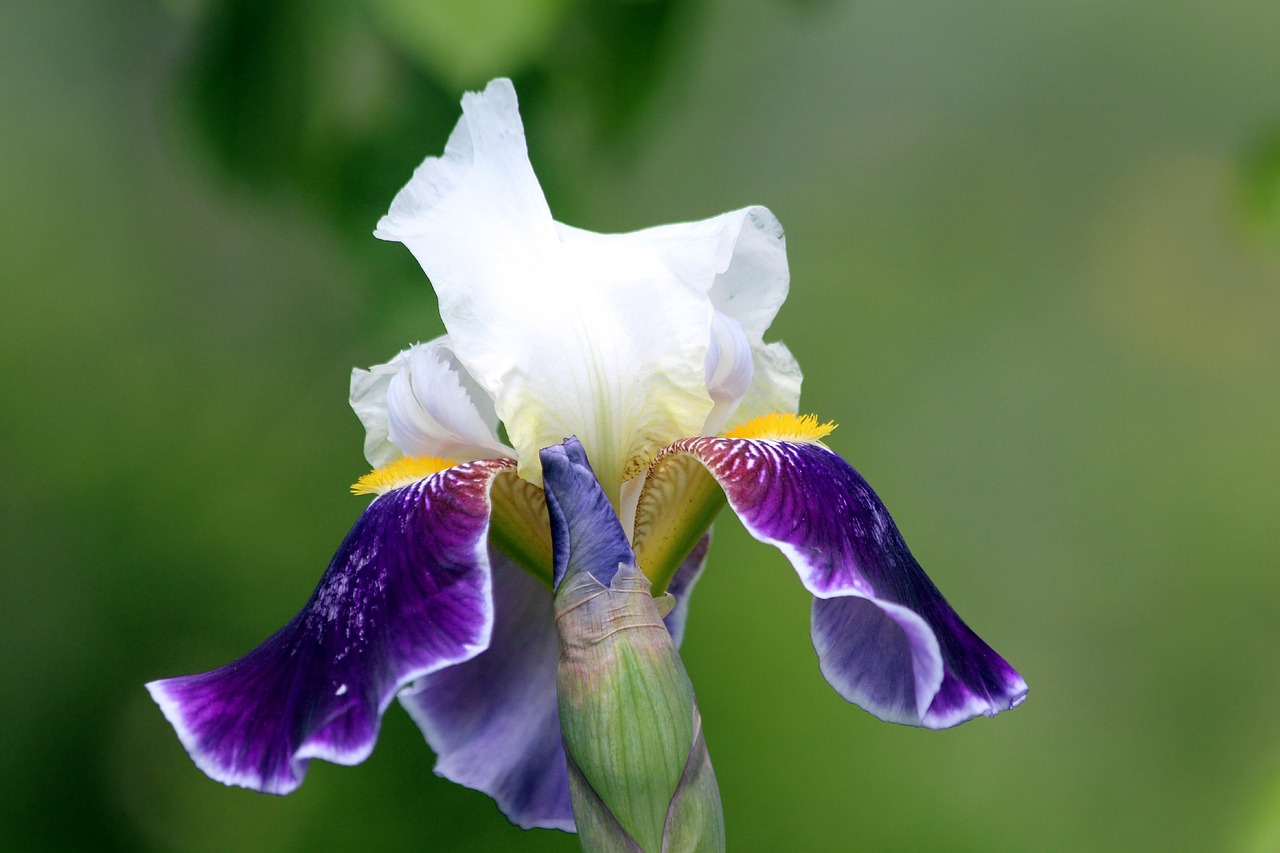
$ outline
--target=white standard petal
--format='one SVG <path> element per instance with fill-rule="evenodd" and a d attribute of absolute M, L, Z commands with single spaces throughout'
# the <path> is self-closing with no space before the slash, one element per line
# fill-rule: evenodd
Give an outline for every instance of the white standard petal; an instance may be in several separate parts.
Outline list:
<path fill-rule="evenodd" d="M 715 309 L 740 323 L 747 338 L 754 349 L 762 344 L 764 335 L 786 298 L 789 287 L 789 274 L 783 229 L 771 212 L 762 207 L 751 207 L 723 215 L 722 267 L 713 284 L 710 294 Z"/>
<path fill-rule="evenodd" d="M 352 372 L 351 405 L 366 428 L 365 455 L 375 468 L 403 456 L 429 455 L 459 461 L 513 456 L 513 452 L 496 437 L 497 420 L 492 401 L 456 360 L 447 335 L 401 352 L 390 363 Z"/>
<path fill-rule="evenodd" d="M 775 412 L 795 414 L 798 410 L 802 379 L 801 369 L 788 348 L 781 341 L 760 346 L 752 351 L 753 374 L 752 383 L 720 431 L 749 421 L 755 418 Z"/>
<path fill-rule="evenodd" d="M 530 163 L 511 82 L 498 79 L 482 93 L 464 96 L 462 117 L 441 158 L 427 158 L 395 200 L 374 234 L 406 243 L 431 279 L 456 358 L 491 396 L 528 480 L 541 482 L 537 451 L 573 435 L 581 440 L 600 479 L 617 506 L 622 481 L 642 470 L 655 450 L 679 438 L 701 433 L 720 398 L 727 413 L 750 385 L 761 337 L 787 294 L 787 272 L 781 228 L 764 208 L 748 208 L 700 222 L 663 226 L 623 235 L 601 235 L 554 223 Z M 708 361 L 714 338 L 721 354 Z"/>
<path fill-rule="evenodd" d="M 703 434 L 714 435 L 731 425 L 771 411 L 797 411 L 801 376 L 799 366 L 782 343 L 765 344 L 762 339 L 788 294 L 789 274 L 785 251 L 785 238 L 780 224 L 767 209 L 756 207 L 739 212 L 742 218 L 726 269 L 717 277 L 710 294 L 717 313 L 712 335 L 720 342 L 720 362 L 714 371 L 708 361 L 708 387 L 716 404 L 703 427 Z M 722 363 L 730 352 L 729 367 Z M 762 412 L 754 412 L 760 406 L 770 406 Z M 719 386 L 713 380 L 722 377 Z"/>
<path fill-rule="evenodd" d="M 718 311 L 713 314 L 710 347 L 706 361 L 706 379 L 708 392 L 715 405 L 703 425 L 701 433 L 713 435 L 720 431 L 737 408 L 740 401 L 752 384 L 754 370 L 752 350 L 741 323 Z"/>
<path fill-rule="evenodd" d="M 692 284 L 707 294 L 715 311 L 737 322 L 751 347 L 758 347 L 790 290 L 784 231 L 771 212 L 761 206 L 750 206 L 701 221 L 658 226 L 624 235 L 656 256 L 669 269 L 690 271 Z"/>
<path fill-rule="evenodd" d="M 789 287 L 784 231 L 769 210 L 755 205 L 700 222 L 655 227 L 631 236 L 642 240 L 670 266 L 691 266 L 710 257 L 714 274 L 702 281 L 713 307 L 705 369 L 706 389 L 715 404 L 696 433 L 711 435 L 750 418 L 746 415 L 772 403 L 776 405 L 758 414 L 774 411 L 794 412 L 798 404 L 800 369 L 783 344 L 764 344 L 763 337 L 786 298 Z"/>
<path fill-rule="evenodd" d="M 651 450 L 698 429 L 711 407 L 703 375 L 711 308 L 701 288 L 665 266 L 653 252 L 624 239 L 574 232 L 568 237 L 554 223 L 528 159 L 514 94 L 509 81 L 495 81 L 482 93 L 464 97 L 464 114 L 441 158 L 428 158 L 379 224 L 376 236 L 403 241 L 422 264 L 439 296 L 441 313 L 458 359 L 492 397 L 528 479 L 541 480 L 537 451 L 575 434 L 582 440 L 603 482 L 610 483 L 615 496 L 628 466 L 641 464 Z"/>

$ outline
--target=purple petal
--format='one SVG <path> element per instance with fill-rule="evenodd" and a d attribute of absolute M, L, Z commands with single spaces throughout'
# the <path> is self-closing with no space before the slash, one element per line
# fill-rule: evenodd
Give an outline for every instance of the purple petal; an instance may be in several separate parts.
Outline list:
<path fill-rule="evenodd" d="M 401 701 L 422 730 L 438 759 L 434 772 L 453 781 L 490 795 L 511 821 L 524 828 L 541 827 L 574 831 L 564 750 L 559 725 L 556 690 L 556 671 L 559 651 L 550 590 L 495 550 L 491 550 L 493 573 L 494 627 L 489 648 L 469 661 L 430 674 L 400 695 Z"/>
<path fill-rule="evenodd" d="M 620 564 L 633 564 L 635 559 L 614 508 L 609 503 L 588 461 L 585 449 L 575 437 L 548 447 L 540 452 L 545 492 L 551 527 L 554 557 L 554 583 L 557 589 L 565 578 L 588 570 L 603 586 L 608 587 Z"/>
<path fill-rule="evenodd" d="M 155 681 L 147 686 L 198 767 L 219 782 L 285 795 L 300 785 L 310 759 L 319 758 L 341 764 L 357 764 L 371 753 L 383 712 L 401 686 L 436 670 L 472 658 L 488 646 L 492 622 L 491 583 L 486 543 L 489 514 L 488 492 L 493 477 L 514 464 L 505 460 L 486 460 L 450 468 L 376 498 L 349 532 L 305 607 L 285 627 L 243 658 L 204 674 Z"/>
<path fill-rule="evenodd" d="M 950 727 L 979 714 L 992 715 L 1020 704 L 1028 689 L 1021 677 L 959 618 L 919 566 L 879 498 L 849 465 L 822 445 L 766 440 L 699 438 L 678 442 L 666 452 L 686 452 L 700 459 L 725 490 L 730 505 L 754 537 L 778 547 L 789 559 L 814 598 L 812 635 L 824 676 L 841 695 L 884 720 L 934 728 Z"/>

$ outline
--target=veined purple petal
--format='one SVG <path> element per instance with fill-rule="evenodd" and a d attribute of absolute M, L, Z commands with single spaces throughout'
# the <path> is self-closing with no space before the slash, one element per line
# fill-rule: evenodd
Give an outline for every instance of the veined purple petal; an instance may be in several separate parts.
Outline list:
<path fill-rule="evenodd" d="M 246 656 L 211 672 L 157 681 L 146 685 L 197 765 L 216 781 L 282 795 L 298 787 L 312 757 L 349 765 L 365 760 L 373 748 L 382 714 L 400 687 L 435 670 L 472 658 L 488 646 L 492 623 L 491 581 L 487 541 L 490 483 L 498 473 L 515 465 L 509 460 L 484 460 L 450 468 L 376 498 L 347 535 L 307 604 L 288 624 Z"/>
<path fill-rule="evenodd" d="M 915 560 L 883 504 L 858 472 L 822 445 L 753 439 L 696 438 L 678 442 L 665 452 L 686 452 L 700 459 L 726 492 L 729 504 L 755 538 L 777 546 L 793 564 L 806 588 L 815 596 L 811 630 L 823 675 L 841 695 L 884 720 L 934 728 L 951 727 L 979 714 L 992 715 L 1020 704 L 1028 689 L 1020 676 L 958 617 Z"/>
<path fill-rule="evenodd" d="M 524 828 L 540 827 L 574 831 L 566 764 L 557 710 L 556 673 L 559 651 L 550 590 L 498 552 L 490 549 L 493 578 L 494 628 L 488 649 L 468 661 L 427 675 L 399 696 L 438 757 L 436 774 L 489 795 L 512 822 Z"/>
<path fill-rule="evenodd" d="M 491 548 L 495 624 L 488 649 L 470 660 L 432 673 L 400 693 L 400 699 L 439 758 L 434 772 L 455 782 L 490 795 L 510 821 L 523 828 L 553 828 L 574 832 L 566 762 L 557 709 L 556 678 L 559 644 L 554 625 L 551 592 L 499 552 Z M 676 571 L 668 588 L 677 606 L 663 619 L 678 648 L 683 636 L 691 592 L 706 563 L 711 536 L 708 531 Z"/>

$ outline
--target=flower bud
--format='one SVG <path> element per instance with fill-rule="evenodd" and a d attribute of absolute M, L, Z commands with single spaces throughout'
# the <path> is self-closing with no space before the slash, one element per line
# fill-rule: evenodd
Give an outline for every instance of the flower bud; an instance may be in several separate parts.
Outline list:
<path fill-rule="evenodd" d="M 662 617 L 675 602 L 669 595 L 653 599 L 648 578 L 638 570 L 617 518 L 588 465 L 580 444 L 573 440 L 541 452 L 555 555 L 555 617 L 561 648 L 557 679 L 559 714 L 568 765 L 574 814 L 584 851 L 723 851 L 724 837 L 720 799 L 690 681 Z"/>

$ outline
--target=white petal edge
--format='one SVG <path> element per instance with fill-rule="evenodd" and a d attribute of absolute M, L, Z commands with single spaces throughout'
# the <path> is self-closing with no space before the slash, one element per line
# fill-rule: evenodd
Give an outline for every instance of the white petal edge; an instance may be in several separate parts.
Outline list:
<path fill-rule="evenodd" d="M 415 254 L 439 295 L 441 313 L 458 359 L 493 399 L 529 480 L 540 481 L 537 451 L 575 434 L 584 442 L 601 477 L 616 493 L 626 466 L 649 450 L 696 431 L 711 408 L 703 377 L 711 309 L 705 296 L 635 240 L 592 236 L 568 240 L 554 224 L 528 160 L 514 93 L 509 81 L 493 81 L 484 93 L 465 96 L 462 116 L 442 158 L 427 158 L 374 232 L 380 237 L 401 240 Z"/>
<path fill-rule="evenodd" d="M 763 336 L 788 295 L 789 280 L 784 231 L 775 216 L 764 207 L 750 206 L 702 221 L 660 226 L 626 235 L 652 248 L 672 268 L 697 268 L 698 263 L 710 263 L 710 278 L 705 269 L 692 279 L 708 293 L 713 309 L 709 327 L 705 377 L 708 393 L 714 404 L 697 434 L 717 435 L 726 425 L 748 420 L 738 414 L 745 394 L 762 399 L 750 406 L 752 412 L 768 401 L 775 405 L 758 413 L 794 411 L 798 408 L 800 369 L 782 344 L 763 344 Z"/>
<path fill-rule="evenodd" d="M 367 370 L 353 370 L 351 389 L 351 406 L 366 428 L 365 454 L 371 464 L 378 468 L 402 456 L 430 455 L 462 462 L 485 458 L 512 458 L 513 452 L 496 437 L 497 420 L 492 401 L 455 358 L 447 335 L 404 350 L 389 362 Z"/>
<path fill-rule="evenodd" d="M 727 425 L 732 427 L 773 412 L 794 413 L 798 411 L 802 380 L 802 372 L 797 362 L 787 347 L 782 342 L 774 342 L 754 349 L 752 353 L 753 367 L 752 384 L 727 419 Z M 715 434 L 709 430 L 704 434 Z"/>
<path fill-rule="evenodd" d="M 829 666 L 827 660 L 828 649 L 821 648 L 815 635 L 813 644 L 820 660 L 820 670 L 827 681 L 847 700 L 887 722 L 918 726 L 925 717 L 944 680 L 944 670 L 939 643 L 933 630 L 923 618 L 905 606 L 873 597 L 853 594 L 846 597 L 860 599 L 878 608 L 902 633 L 902 640 L 910 650 L 915 701 L 915 717 L 892 715 L 872 696 L 865 693 L 838 668 Z M 823 596 L 829 599 L 840 596 Z"/>

